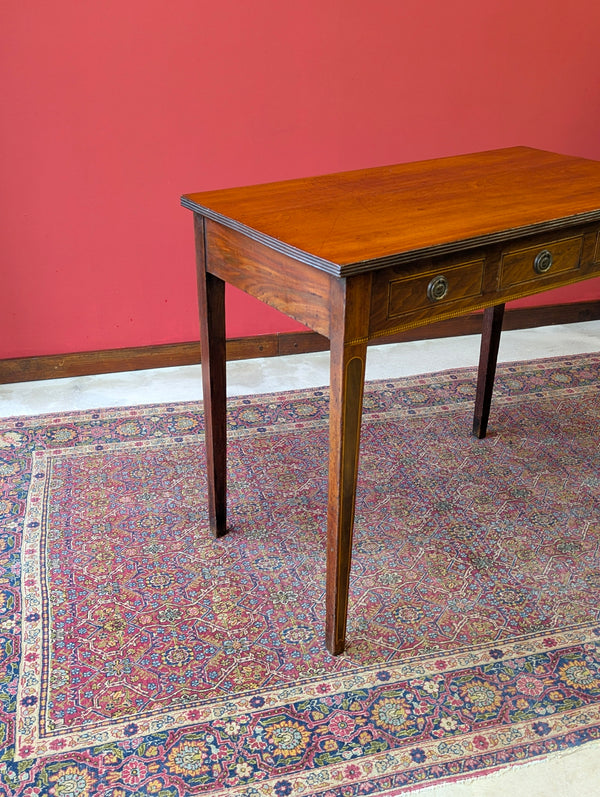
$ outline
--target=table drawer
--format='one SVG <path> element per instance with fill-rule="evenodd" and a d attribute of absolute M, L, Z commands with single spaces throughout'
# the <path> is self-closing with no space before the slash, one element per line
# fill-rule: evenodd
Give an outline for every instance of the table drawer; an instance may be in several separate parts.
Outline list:
<path fill-rule="evenodd" d="M 372 338 L 458 314 L 473 306 L 479 306 L 483 295 L 485 252 L 480 249 L 467 254 L 447 256 L 435 259 L 423 259 L 409 265 L 396 266 L 381 270 L 373 275 L 369 333 Z"/>
<path fill-rule="evenodd" d="M 499 288 L 503 290 L 533 282 L 551 282 L 556 276 L 562 282 L 569 272 L 574 272 L 578 270 L 580 265 L 584 239 L 584 235 L 575 235 L 542 242 L 524 247 L 517 244 L 502 253 L 499 277 Z"/>
<path fill-rule="evenodd" d="M 442 266 L 413 276 L 397 276 L 389 280 L 387 287 L 387 319 L 398 318 L 408 313 L 434 307 L 440 308 L 481 295 L 484 258 L 479 258 L 465 262 Z"/>

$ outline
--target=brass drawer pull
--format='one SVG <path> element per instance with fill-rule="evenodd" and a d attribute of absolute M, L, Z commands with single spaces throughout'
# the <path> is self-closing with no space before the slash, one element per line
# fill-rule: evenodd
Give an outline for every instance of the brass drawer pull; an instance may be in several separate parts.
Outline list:
<path fill-rule="evenodd" d="M 449 288 L 447 279 L 442 274 L 431 279 L 427 288 L 427 296 L 430 301 L 436 302 L 446 297 Z"/>
<path fill-rule="evenodd" d="M 553 260 L 552 253 L 548 250 L 545 249 L 538 253 L 534 259 L 533 268 L 537 274 L 543 274 L 548 272 L 552 265 Z"/>

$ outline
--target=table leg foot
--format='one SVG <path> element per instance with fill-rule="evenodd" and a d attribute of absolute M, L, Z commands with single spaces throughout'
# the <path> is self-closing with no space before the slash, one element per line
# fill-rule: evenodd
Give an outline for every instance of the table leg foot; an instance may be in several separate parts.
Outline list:
<path fill-rule="evenodd" d="M 229 529 L 226 524 L 226 519 L 223 517 L 222 519 L 216 518 L 210 520 L 211 532 L 214 538 L 218 539 L 225 536 L 229 531 Z"/>

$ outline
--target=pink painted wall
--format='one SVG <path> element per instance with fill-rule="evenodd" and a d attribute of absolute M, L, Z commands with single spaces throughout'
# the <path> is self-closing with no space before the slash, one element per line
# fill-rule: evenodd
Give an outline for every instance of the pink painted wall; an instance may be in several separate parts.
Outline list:
<path fill-rule="evenodd" d="M 600 158 L 600 3 L 596 0 L 369 0 L 304 0 L 298 3 L 275 0 L 102 0 L 4 0 L 0 6 L 0 61 L 2 96 L 0 135 L 0 358 L 188 341 L 198 337 L 191 213 L 179 207 L 180 193 L 520 144 Z M 297 329 L 297 324 L 235 291 L 228 293 L 230 337 Z M 552 301 L 600 298 L 598 284 L 560 292 Z"/>

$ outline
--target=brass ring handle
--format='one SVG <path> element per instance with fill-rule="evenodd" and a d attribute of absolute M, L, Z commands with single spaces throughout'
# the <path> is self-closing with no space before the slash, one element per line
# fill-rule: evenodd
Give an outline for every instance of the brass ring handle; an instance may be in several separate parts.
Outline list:
<path fill-rule="evenodd" d="M 552 253 L 547 250 L 541 250 L 536 256 L 534 260 L 533 267 L 534 271 L 538 274 L 543 274 L 549 271 L 552 265 L 553 261 Z"/>
<path fill-rule="evenodd" d="M 440 275 L 431 279 L 427 288 L 427 296 L 430 301 L 436 302 L 446 297 L 449 287 L 448 282 L 445 276 Z"/>

